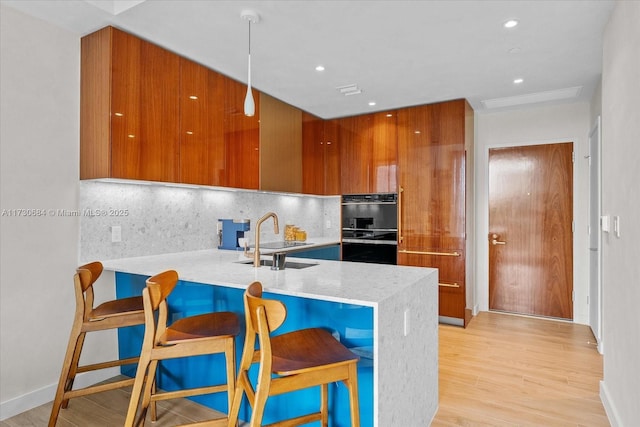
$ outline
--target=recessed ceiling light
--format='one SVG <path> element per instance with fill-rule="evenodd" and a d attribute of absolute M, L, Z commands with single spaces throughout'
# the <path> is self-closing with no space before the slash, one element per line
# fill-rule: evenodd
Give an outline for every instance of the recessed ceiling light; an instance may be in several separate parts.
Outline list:
<path fill-rule="evenodd" d="M 517 47 L 515 47 L 508 50 L 508 53 L 513 54 L 517 54 L 521 52 L 521 48 Z"/>
<path fill-rule="evenodd" d="M 519 84 L 523 83 L 524 80 L 521 78 L 518 78 L 514 79 L 513 83 L 515 84 Z"/>
<path fill-rule="evenodd" d="M 390 113 L 386 114 L 386 117 L 392 117 L 394 116 Z"/>
<path fill-rule="evenodd" d="M 375 101 L 371 101 L 367 104 L 370 106 L 375 106 L 376 104 L 376 102 Z"/>
<path fill-rule="evenodd" d="M 318 71 L 324 71 L 325 69 L 326 68 L 322 65 L 319 65 L 315 67 L 315 70 Z"/>
<path fill-rule="evenodd" d="M 518 21 L 514 19 L 510 19 L 512 20 L 509 20 L 504 23 L 504 27 L 507 28 L 512 28 L 518 25 Z"/>
<path fill-rule="evenodd" d="M 199 98 L 195 95 L 192 95 L 188 97 L 192 100 L 196 100 Z"/>

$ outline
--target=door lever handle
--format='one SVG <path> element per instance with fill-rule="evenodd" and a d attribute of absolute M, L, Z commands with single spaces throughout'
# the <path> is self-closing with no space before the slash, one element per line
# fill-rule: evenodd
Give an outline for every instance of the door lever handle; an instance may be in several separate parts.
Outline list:
<path fill-rule="evenodd" d="M 499 241 L 497 240 L 498 236 L 497 234 L 493 234 L 492 237 L 491 244 L 494 245 L 506 245 L 506 242 L 504 241 Z"/>

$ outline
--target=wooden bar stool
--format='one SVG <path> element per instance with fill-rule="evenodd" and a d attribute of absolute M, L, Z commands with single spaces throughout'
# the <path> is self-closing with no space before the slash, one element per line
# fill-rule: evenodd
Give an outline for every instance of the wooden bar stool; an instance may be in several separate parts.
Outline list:
<path fill-rule="evenodd" d="M 130 364 L 138 361 L 137 357 L 110 361 L 88 365 L 79 366 L 80 355 L 87 332 L 91 332 L 144 324 L 143 300 L 141 296 L 119 299 L 105 302 L 93 309 L 94 293 L 93 286 L 103 271 L 103 265 L 99 262 L 94 262 L 78 267 L 74 279 L 76 303 L 76 308 L 68 345 L 49 421 L 49 427 L 55 426 L 61 408 L 67 408 L 69 399 L 86 395 L 119 388 L 133 384 L 133 379 L 129 379 L 73 390 L 73 385 L 76 375 L 80 373 Z"/>
<path fill-rule="evenodd" d="M 268 397 L 315 386 L 321 386 L 320 411 L 274 423 L 269 426 L 292 426 L 320 420 L 323 427 L 328 426 L 328 384 L 340 380 L 348 387 L 351 412 L 351 426 L 356 427 L 360 426 L 358 397 L 357 364 L 359 358 L 340 343 L 326 330 L 319 328 L 303 329 L 271 337 L 270 334 L 279 328 L 284 322 L 287 313 L 285 305 L 281 301 L 262 299 L 262 286 L 260 282 L 253 282 L 246 290 L 244 296 L 246 323 L 246 335 L 234 398 L 229 417 L 229 426 L 234 425 L 237 421 L 243 394 L 246 393 L 252 408 L 250 427 L 260 427 Z M 254 390 L 249 378 L 248 371 L 253 363 L 259 363 L 257 390 Z M 255 347 L 256 335 L 259 341 L 259 350 Z"/>
<path fill-rule="evenodd" d="M 240 331 L 238 316 L 230 312 L 216 312 L 186 317 L 178 320 L 167 326 L 168 312 L 167 298 L 178 282 L 177 271 L 169 270 L 147 279 L 143 295 L 145 322 L 145 330 L 140 358 L 125 423 L 127 427 L 144 423 L 150 405 L 152 422 L 156 420 L 155 401 L 222 392 L 227 392 L 228 405 L 230 409 L 235 387 L 235 337 Z M 226 361 L 226 383 L 217 385 L 172 391 L 156 390 L 155 383 L 158 362 L 162 360 L 217 353 L 224 353 Z M 188 425 L 227 425 L 228 417 Z M 140 399 L 142 399 L 140 414 L 136 420 Z"/>

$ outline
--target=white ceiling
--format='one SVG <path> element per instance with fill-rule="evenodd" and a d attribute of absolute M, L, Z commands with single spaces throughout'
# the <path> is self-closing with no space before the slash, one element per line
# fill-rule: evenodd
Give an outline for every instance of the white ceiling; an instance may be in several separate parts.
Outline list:
<path fill-rule="evenodd" d="M 541 101 L 532 94 L 552 95 L 578 91 L 578 96 L 560 102 L 589 101 L 600 77 L 602 64 L 602 34 L 614 4 L 614 0 L 480 1 L 416 1 L 325 1 L 319 0 L 287 1 L 97 0 L 1 0 L 3 4 L 75 32 L 82 36 L 109 25 L 123 29 L 243 82 L 247 80 L 248 22 L 240 18 L 241 10 L 252 9 L 259 13 L 262 21 L 252 26 L 252 83 L 255 88 L 325 119 L 466 97 L 478 113 L 505 110 L 504 100 L 507 96 L 528 103 Z M 341 95 L 336 87 L 356 83 L 363 93 L 350 96 Z M 503 28 L 503 22 L 513 18 L 520 21 L 514 29 Z M 483 102 L 491 99 L 498 108 L 488 109 Z M 325 72 L 314 71 L 318 63 L 326 67 Z M 512 82 L 518 76 L 525 80 L 519 86 Z"/>

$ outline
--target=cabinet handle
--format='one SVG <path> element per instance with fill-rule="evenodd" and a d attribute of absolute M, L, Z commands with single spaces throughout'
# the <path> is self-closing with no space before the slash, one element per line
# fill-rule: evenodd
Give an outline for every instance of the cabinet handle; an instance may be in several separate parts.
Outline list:
<path fill-rule="evenodd" d="M 456 288 L 460 288 L 460 285 L 457 283 L 439 283 L 439 286 L 444 287 Z"/>
<path fill-rule="evenodd" d="M 400 186 L 398 192 L 398 215 L 397 226 L 399 243 L 403 243 L 402 226 L 402 195 L 403 191 L 404 191 L 402 186 Z"/>
<path fill-rule="evenodd" d="M 458 252 L 439 252 L 421 251 L 403 250 L 399 250 L 400 253 L 412 254 L 425 255 L 449 256 L 454 256 L 458 257 L 462 255 Z"/>

